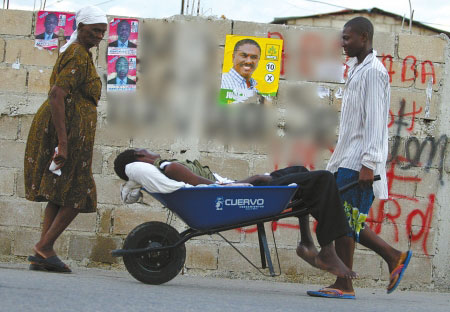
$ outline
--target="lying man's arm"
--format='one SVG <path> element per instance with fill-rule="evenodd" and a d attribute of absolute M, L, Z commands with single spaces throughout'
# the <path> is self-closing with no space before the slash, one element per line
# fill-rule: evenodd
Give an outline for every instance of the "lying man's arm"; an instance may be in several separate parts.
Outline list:
<path fill-rule="evenodd" d="M 194 186 L 201 184 L 214 184 L 215 182 L 202 177 L 195 174 L 190 170 L 184 166 L 175 162 L 173 162 L 168 165 L 164 167 L 164 174 L 169 178 L 178 181 L 187 183 Z"/>
<path fill-rule="evenodd" d="M 254 185 L 267 185 L 272 179 L 273 178 L 269 175 L 255 175 L 253 176 L 252 176 L 243 180 L 237 181 L 234 183 L 248 183 Z"/>

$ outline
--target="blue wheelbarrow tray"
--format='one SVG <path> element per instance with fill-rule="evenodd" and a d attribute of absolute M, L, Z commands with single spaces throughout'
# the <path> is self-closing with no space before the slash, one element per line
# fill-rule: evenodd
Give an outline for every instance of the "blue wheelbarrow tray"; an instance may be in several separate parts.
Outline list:
<path fill-rule="evenodd" d="M 291 200 L 297 189 L 296 185 L 292 186 L 235 186 L 229 187 L 225 186 L 215 187 L 206 186 L 183 188 L 171 193 L 149 193 L 166 207 L 177 215 L 190 227 L 197 230 L 206 230 L 245 222 L 278 215 L 284 210 Z"/>

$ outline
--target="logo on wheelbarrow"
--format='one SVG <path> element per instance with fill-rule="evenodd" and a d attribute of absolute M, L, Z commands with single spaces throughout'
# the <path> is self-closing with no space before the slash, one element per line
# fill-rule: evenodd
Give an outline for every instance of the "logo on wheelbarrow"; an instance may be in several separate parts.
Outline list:
<path fill-rule="evenodd" d="M 221 211 L 223 210 L 224 202 L 224 197 L 219 196 L 219 197 L 216 198 L 215 205 L 217 211 Z"/>

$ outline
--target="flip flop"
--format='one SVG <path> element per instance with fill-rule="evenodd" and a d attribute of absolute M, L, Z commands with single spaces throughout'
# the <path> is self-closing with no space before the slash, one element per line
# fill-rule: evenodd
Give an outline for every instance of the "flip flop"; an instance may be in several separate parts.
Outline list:
<path fill-rule="evenodd" d="M 409 250 L 405 253 L 402 253 L 397 266 L 392 272 L 390 275 L 390 282 L 387 288 L 387 293 L 389 294 L 393 292 L 397 287 L 401 281 L 404 274 L 407 268 L 409 263 L 412 256 L 412 252 L 413 251 Z"/>
<path fill-rule="evenodd" d="M 47 271 L 49 271 L 61 273 L 71 273 L 72 271 L 67 266 L 64 262 L 62 262 L 56 255 L 46 258 L 35 256 L 29 256 L 28 259 L 32 264 L 37 265 L 43 266 Z"/>
<path fill-rule="evenodd" d="M 332 298 L 339 299 L 356 299 L 355 294 L 355 292 L 345 292 L 341 290 L 334 288 L 330 288 L 326 287 L 316 291 L 307 291 L 307 295 L 314 297 Z"/>

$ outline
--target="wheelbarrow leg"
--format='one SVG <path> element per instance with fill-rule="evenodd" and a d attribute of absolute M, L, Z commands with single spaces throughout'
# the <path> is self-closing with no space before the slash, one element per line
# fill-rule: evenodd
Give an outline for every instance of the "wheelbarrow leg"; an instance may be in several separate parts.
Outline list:
<path fill-rule="evenodd" d="M 265 231 L 263 223 L 258 223 L 257 225 L 259 242 L 262 267 L 264 270 L 266 267 L 266 261 L 267 259 L 267 264 L 269 268 L 270 274 L 271 276 L 275 276 L 275 274 L 269 248 L 268 249 L 268 245 Z"/>

